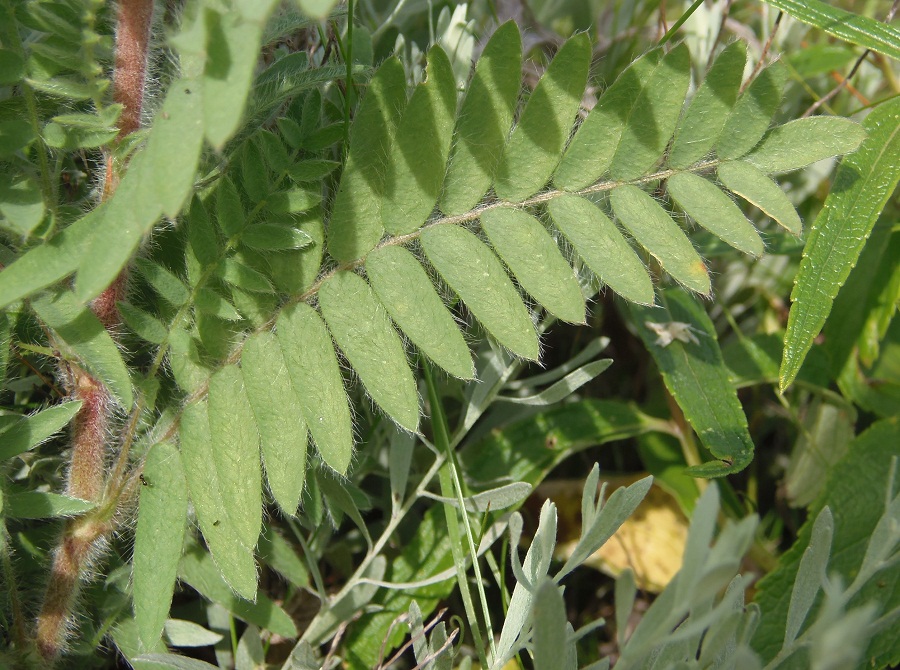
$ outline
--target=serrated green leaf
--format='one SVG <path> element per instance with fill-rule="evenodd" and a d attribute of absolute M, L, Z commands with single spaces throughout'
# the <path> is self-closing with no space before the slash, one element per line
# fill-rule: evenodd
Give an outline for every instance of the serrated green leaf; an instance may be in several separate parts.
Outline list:
<path fill-rule="evenodd" d="M 8 227 L 23 236 L 28 236 L 40 224 L 44 217 L 45 209 L 43 197 L 40 186 L 36 180 L 27 176 L 24 176 L 10 180 L 4 179 L 0 184 L 0 213 Z"/>
<path fill-rule="evenodd" d="M 161 109 L 154 120 L 145 151 L 146 170 L 152 183 L 155 199 L 164 214 L 172 219 L 176 217 L 193 189 L 195 176 L 203 142 L 203 90 L 197 79 L 181 77 L 170 85 Z"/>
<path fill-rule="evenodd" d="M 755 229 L 732 200 L 715 185 L 704 178 L 688 172 L 682 172 L 669 178 L 667 182 L 667 190 L 676 203 L 696 222 L 733 247 L 756 257 L 761 256 L 764 250 L 764 244 Z"/>
<path fill-rule="evenodd" d="M 267 201 L 267 207 L 269 211 L 275 214 L 294 214 L 304 212 L 314 208 L 321 203 L 322 199 L 321 189 L 297 187 L 271 194 Z"/>
<path fill-rule="evenodd" d="M 482 227 L 496 252 L 517 279 L 520 286 L 549 311 L 563 321 L 583 324 L 585 319 L 585 304 L 579 283 L 572 269 L 561 254 L 555 242 L 540 222 L 524 211 L 505 207 L 485 211 L 481 218 Z"/>
<path fill-rule="evenodd" d="M 223 260 L 221 268 L 221 277 L 227 283 L 235 286 L 246 291 L 268 293 L 274 292 L 271 284 L 263 274 L 232 258 L 227 258 Z"/>
<path fill-rule="evenodd" d="M 179 568 L 179 578 L 201 594 L 206 599 L 220 605 L 237 618 L 248 623 L 255 625 L 287 638 L 295 638 L 297 634 L 296 627 L 288 614 L 278 605 L 262 592 L 255 592 L 255 598 L 237 599 L 227 584 L 221 579 L 209 554 L 195 545 L 185 552 Z"/>
<path fill-rule="evenodd" d="M 687 288 L 703 295 L 708 295 L 711 289 L 709 275 L 702 260 L 685 234 L 664 209 L 647 193 L 635 186 L 625 185 L 612 190 L 610 200 L 613 209 L 620 222 L 649 253 L 657 259 L 665 270 L 675 279 Z"/>
<path fill-rule="evenodd" d="M 276 251 L 302 249 L 313 243 L 311 237 L 303 231 L 293 227 L 285 225 L 260 223 L 247 227 L 241 235 L 241 242 L 251 248 L 266 251 Z"/>
<path fill-rule="evenodd" d="M 168 331 L 164 324 L 151 314 L 128 303 L 120 302 L 115 303 L 125 323 L 134 333 L 143 339 L 154 344 L 161 344 L 166 341 L 168 335 Z"/>
<path fill-rule="evenodd" d="M 243 598 L 252 601 L 256 596 L 256 568 L 253 558 L 253 550 L 243 543 L 234 524 L 229 522 L 221 484 L 215 458 L 206 401 L 187 405 L 182 414 L 179 431 L 185 476 L 193 505 L 204 538 L 222 575 L 229 586 Z"/>
<path fill-rule="evenodd" d="M 458 116 L 449 166 L 440 206 L 446 214 L 460 214 L 473 208 L 490 187 L 512 123 L 521 83 L 522 45 L 518 25 L 509 20 L 494 32 L 484 49 L 477 63 Z"/>
<path fill-rule="evenodd" d="M 691 79 L 690 53 L 686 44 L 682 43 L 666 54 L 643 88 L 635 103 L 618 145 L 610 167 L 610 175 L 617 180 L 630 180 L 644 175 L 659 162 L 672 136 L 680 116 Z"/>
<path fill-rule="evenodd" d="M 429 227 L 422 234 L 420 239 L 429 261 L 452 289 L 456 292 L 489 334 L 516 355 L 532 360 L 537 360 L 539 353 L 538 339 L 528 311 L 501 264 L 492 251 L 473 234 L 464 228 L 451 225 Z"/>
<path fill-rule="evenodd" d="M 188 491 L 179 451 L 172 443 L 161 442 L 149 450 L 144 464 L 143 474 L 145 485 L 141 487 L 133 561 L 133 592 L 134 614 L 138 629 L 138 634 L 144 648 L 149 648 L 159 639 L 169 612 L 178 566 L 182 552 L 188 512 Z"/>
<path fill-rule="evenodd" d="M 159 264 L 148 259 L 138 258 L 135 262 L 135 266 L 143 277 L 157 293 L 173 307 L 180 307 L 186 303 L 190 297 L 190 292 L 181 279 Z"/>
<path fill-rule="evenodd" d="M 655 49 L 642 56 L 626 68 L 600 98 L 586 119 L 579 127 L 568 147 L 554 177 L 554 184 L 566 190 L 573 191 L 589 186 L 602 176 L 609 168 L 635 103 L 662 58 L 662 50 Z"/>
<path fill-rule="evenodd" d="M 81 401 L 63 403 L 27 416 L 20 417 L 7 427 L 0 431 L 0 461 L 10 458 L 27 451 L 40 444 L 59 431 L 70 422 L 82 405 Z"/>
<path fill-rule="evenodd" d="M 792 302 L 785 339 L 785 347 L 779 383 L 783 391 L 795 378 L 814 339 L 822 329 L 830 312 L 834 298 L 855 264 L 878 216 L 900 179 L 900 99 L 894 99 L 876 107 L 862 124 L 868 134 L 858 151 L 843 158 L 837 171 L 832 188 L 823 208 L 811 228 L 791 298 Z"/>
<path fill-rule="evenodd" d="M 238 127 L 250 88 L 266 19 L 276 4 L 274 0 L 257 0 L 256 6 L 251 13 L 233 10 L 220 13 L 211 8 L 204 8 L 207 38 L 205 70 L 203 74 L 203 128 L 207 139 L 215 149 L 221 149 Z"/>
<path fill-rule="evenodd" d="M 800 168 L 823 159 L 855 151 L 866 137 L 866 132 L 862 126 L 854 121 L 840 117 L 817 116 L 809 118 L 798 119 L 772 129 L 752 152 L 744 158 L 766 174 L 786 172 Z"/>
<path fill-rule="evenodd" d="M 531 94 L 505 149 L 497 171 L 495 190 L 500 197 L 511 202 L 519 202 L 534 194 L 547 183 L 558 164 L 580 105 L 587 79 L 591 58 L 591 42 L 586 32 L 572 37 L 560 48 Z"/>
<path fill-rule="evenodd" d="M 305 478 L 306 462 L 307 432 L 300 401 L 289 375 L 281 348 L 273 333 L 264 331 L 249 338 L 243 347 L 241 365 L 246 391 L 258 427 L 262 454 L 269 486 L 275 499 L 286 514 L 292 516 L 296 513 Z"/>
<path fill-rule="evenodd" d="M 717 477 L 743 470 L 752 460 L 754 448 L 747 426 L 747 421 L 719 349 L 715 328 L 702 306 L 691 296 L 675 289 L 661 292 L 659 308 L 630 305 L 633 322 L 641 338 L 662 372 L 664 382 L 703 444 L 720 461 L 711 461 L 688 469 L 688 474 L 701 477 Z M 649 323 L 671 328 L 676 324 L 687 325 L 689 335 L 686 342 L 677 337 L 666 343 Z"/>
<path fill-rule="evenodd" d="M 225 176 L 219 182 L 216 192 L 216 212 L 218 225 L 227 239 L 240 233 L 246 225 L 246 217 L 241 200 L 235 185 L 229 177 Z"/>
<path fill-rule="evenodd" d="M 340 164 L 335 161 L 320 159 L 310 159 L 296 162 L 288 168 L 287 172 L 291 179 L 298 183 L 315 182 L 319 181 L 334 171 Z"/>
<path fill-rule="evenodd" d="M 365 266 L 367 276 L 375 292 L 391 317 L 413 344 L 438 365 L 450 374 L 462 379 L 473 379 L 474 371 L 468 347 L 454 320 L 433 288 L 425 271 L 413 255 L 401 246 L 385 246 L 368 255 Z"/>
<path fill-rule="evenodd" d="M 725 159 L 739 158 L 754 148 L 762 138 L 781 102 L 784 86 L 788 78 L 788 68 L 780 62 L 776 61 L 762 70 L 742 94 L 728 116 L 716 147 L 716 152 L 719 157 Z"/>
<path fill-rule="evenodd" d="M 736 102 L 747 60 L 746 43 L 741 40 L 737 40 L 723 50 L 716 59 L 691 101 L 676 131 L 672 147 L 669 153 L 668 164 L 676 168 L 686 168 L 706 156 L 718 140 L 728 114 Z"/>
<path fill-rule="evenodd" d="M 643 264 L 613 222 L 594 204 L 578 196 L 563 196 L 548 202 L 548 210 L 556 226 L 573 246 L 586 265 L 605 283 L 628 300 L 644 304 L 652 304 L 654 300 L 653 284 Z"/>
<path fill-rule="evenodd" d="M 341 474 L 345 474 L 351 460 L 353 445 L 351 417 L 348 402 L 331 339 L 321 319 L 313 309 L 302 302 L 284 309 L 277 320 L 277 335 L 291 379 L 300 399 L 304 417 L 318 449 L 325 463 Z"/>
<path fill-rule="evenodd" d="M 414 432 L 418 431 L 419 403 L 415 380 L 408 365 L 402 343 L 393 328 L 387 315 L 367 283 L 353 272 L 343 271 L 335 274 L 323 283 L 318 294 L 320 308 L 328 327 L 342 351 L 359 376 L 368 393 L 390 418 L 407 430 Z"/>
<path fill-rule="evenodd" d="M 107 386 L 113 396 L 124 409 L 129 410 L 133 403 L 131 381 L 120 351 L 102 324 L 90 310 L 81 305 L 70 291 L 61 291 L 54 296 L 44 296 L 31 302 L 33 309 L 45 324 L 55 332 L 60 347 L 78 359 L 88 372 Z"/>
<path fill-rule="evenodd" d="M 349 155 L 335 200 L 329 224 L 328 251 L 338 262 L 348 262 L 364 256 L 376 246 L 384 231 L 381 219 L 381 203 L 384 192 L 384 166 L 387 162 L 393 135 L 405 105 L 406 80 L 403 67 L 395 57 L 385 61 L 370 82 L 367 92 L 361 103 L 351 130 Z"/>
<path fill-rule="evenodd" d="M 210 378 L 208 397 L 208 413 L 212 439 L 215 446 L 212 464 L 216 471 L 224 506 L 222 510 L 226 518 L 222 522 L 232 524 L 238 537 L 246 547 L 252 550 L 256 545 L 261 529 L 261 509 L 262 505 L 259 439 L 255 418 L 248 401 L 240 369 L 230 364 L 217 372 Z"/>
<path fill-rule="evenodd" d="M 456 81 L 449 58 L 439 45 L 429 50 L 425 81 L 417 87 L 401 118 L 389 157 L 385 182 L 385 198 L 382 211 L 382 222 L 386 230 L 393 235 L 407 234 L 419 228 L 431 213 L 439 197 L 448 159 L 456 109 Z"/>
<path fill-rule="evenodd" d="M 2 513 L 6 518 L 15 519 L 41 519 L 76 516 L 97 507 L 97 503 L 59 494 L 36 491 L 29 491 L 18 493 L 8 493 L 4 495 Z"/>
<path fill-rule="evenodd" d="M 854 44 L 860 45 L 895 59 L 900 59 L 900 30 L 896 26 L 873 19 L 818 0 L 767 0 L 767 3 L 783 11 L 804 23 L 817 27 L 829 34 Z"/>
<path fill-rule="evenodd" d="M 721 182 L 730 190 L 761 210 L 767 215 L 796 236 L 802 233 L 802 221 L 787 196 L 776 183 L 751 164 L 743 161 L 730 161 L 719 164 L 717 174 Z"/>
<path fill-rule="evenodd" d="M 0 85 L 9 85 L 18 83 L 25 73 L 25 65 L 23 60 L 19 54 L 9 49 L 0 49 Z"/>

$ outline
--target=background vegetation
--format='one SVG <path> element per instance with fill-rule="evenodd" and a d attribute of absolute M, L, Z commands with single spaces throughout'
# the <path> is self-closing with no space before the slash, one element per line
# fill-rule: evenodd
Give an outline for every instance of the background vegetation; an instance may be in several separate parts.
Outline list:
<path fill-rule="evenodd" d="M 898 179 L 900 175 L 900 37 L 893 4 L 873 2 L 846 10 L 819 2 L 498 2 L 474 6 L 419 2 L 215 1 L 0 0 L 0 538 L 2 665 L 13 667 L 259 668 L 654 667 L 886 667 L 900 662 L 900 498 L 897 494 L 900 394 Z"/>

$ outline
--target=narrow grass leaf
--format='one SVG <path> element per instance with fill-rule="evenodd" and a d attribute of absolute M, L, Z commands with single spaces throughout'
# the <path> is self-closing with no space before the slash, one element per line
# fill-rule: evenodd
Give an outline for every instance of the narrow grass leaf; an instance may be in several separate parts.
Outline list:
<path fill-rule="evenodd" d="M 292 638 L 297 636 L 296 627 L 288 614 L 276 603 L 263 593 L 255 591 L 255 598 L 236 598 L 226 582 L 222 580 L 210 555 L 195 544 L 185 554 L 179 567 L 179 578 L 197 591 L 208 600 L 220 605 L 237 618 L 247 623 L 261 627 L 283 637 Z"/>
<path fill-rule="evenodd" d="M 677 128 L 667 163 L 674 168 L 686 168 L 703 158 L 711 151 L 718 140 L 728 114 L 736 102 L 747 60 L 746 43 L 739 39 L 723 50 L 716 59 L 691 101 Z"/>
<path fill-rule="evenodd" d="M 60 404 L 29 415 L 16 418 L 12 423 L 0 431 L 0 462 L 27 451 L 40 444 L 59 431 L 69 423 L 81 407 L 82 403 L 77 401 Z"/>
<path fill-rule="evenodd" d="M 706 267 L 686 235 L 663 208 L 648 194 L 636 186 L 624 185 L 613 190 L 610 195 L 610 201 L 613 209 L 620 222 L 649 253 L 657 259 L 665 270 L 675 279 L 687 288 L 703 295 L 708 295 L 711 289 L 710 280 Z"/>
<path fill-rule="evenodd" d="M 772 129 L 763 139 L 759 146 L 744 158 L 753 165 L 768 174 L 786 172 L 800 168 L 823 159 L 855 151 L 866 137 L 866 132 L 861 125 L 849 119 L 838 117 L 817 116 L 809 118 L 798 119 Z"/>
<path fill-rule="evenodd" d="M 258 427 L 262 455 L 269 487 L 277 503 L 289 517 L 296 513 L 305 478 L 306 465 L 307 429 L 298 395 L 290 378 L 281 348 L 274 334 L 267 330 L 251 336 L 242 349 L 241 366 L 246 392 Z"/>
<path fill-rule="evenodd" d="M 743 470 L 752 461 L 754 446 L 747 427 L 747 420 L 720 351 L 714 326 L 702 306 L 691 296 L 675 289 L 670 289 L 660 293 L 661 308 L 630 306 L 634 324 L 640 336 L 661 370 L 665 384 L 705 447 L 718 459 L 687 469 L 689 475 L 701 477 L 717 477 Z M 667 324 L 686 324 L 693 338 L 660 340 L 658 332 L 647 324 L 660 322 Z"/>
<path fill-rule="evenodd" d="M 682 172 L 669 178 L 667 182 L 667 190 L 676 203 L 696 222 L 733 247 L 756 257 L 762 256 L 764 245 L 758 233 L 733 201 L 714 184 L 700 176 L 687 172 Z"/>
<path fill-rule="evenodd" d="M 477 63 L 458 117 L 450 162 L 440 206 L 446 214 L 460 214 L 472 209 L 491 186 L 513 119 L 521 83 L 522 45 L 518 25 L 509 20 L 494 32 L 484 49 Z"/>
<path fill-rule="evenodd" d="M 125 323 L 136 335 L 153 344 L 162 344 L 168 337 L 168 330 L 164 324 L 151 314 L 128 303 L 117 301 L 116 306 Z"/>
<path fill-rule="evenodd" d="M 32 307 L 40 318 L 56 335 L 61 349 L 78 360 L 88 372 L 106 385 L 113 396 L 124 409 L 129 410 L 133 403 L 133 397 L 130 377 L 120 351 L 103 325 L 91 311 L 80 304 L 70 291 L 61 291 L 54 296 L 44 296 L 32 302 Z"/>
<path fill-rule="evenodd" d="M 606 284 L 616 292 L 628 300 L 642 304 L 652 304 L 654 300 L 653 285 L 645 267 L 615 224 L 596 206 L 584 198 L 566 195 L 550 201 L 548 209 L 555 225 L 574 247 L 586 265 Z"/>
<path fill-rule="evenodd" d="M 329 223 L 328 250 L 337 261 L 346 263 L 362 257 L 374 248 L 382 236 L 381 207 L 384 190 L 384 166 L 387 162 L 394 132 L 406 104 L 406 81 L 403 67 L 395 57 L 383 63 L 370 82 L 351 129 L 349 156 L 342 175 Z"/>
<path fill-rule="evenodd" d="M 558 586 L 553 580 L 545 578 L 537 588 L 533 604 L 533 631 L 532 648 L 535 667 L 544 670 L 562 670 L 566 668 L 567 650 L 566 607 Z"/>
<path fill-rule="evenodd" d="M 435 291 L 427 274 L 418 261 L 411 253 L 401 246 L 385 246 L 368 255 L 365 266 L 368 279 L 377 296 L 393 320 L 416 347 L 448 373 L 461 379 L 471 379 L 475 376 L 472 360 L 468 347 L 453 318 Z"/>
<path fill-rule="evenodd" d="M 449 225 L 431 227 L 422 233 L 421 241 L 428 259 L 445 281 L 459 296 L 486 330 L 501 344 L 517 355 L 530 360 L 537 360 L 539 353 L 537 334 L 527 309 L 500 262 L 490 249 L 473 234 L 464 228 Z"/>
<path fill-rule="evenodd" d="M 678 122 L 691 79 L 690 53 L 686 44 L 682 43 L 666 54 L 643 88 L 635 103 L 618 145 L 610 167 L 611 176 L 617 180 L 630 180 L 644 175 L 660 161 Z"/>
<path fill-rule="evenodd" d="M 817 27 L 829 34 L 851 43 L 862 46 L 895 59 L 900 59 L 900 30 L 894 25 L 873 19 L 818 0 L 767 0 L 767 3 L 783 11 L 804 23 Z"/>
<path fill-rule="evenodd" d="M 429 50 L 425 81 L 417 87 L 402 116 L 389 158 L 385 183 L 385 198 L 382 211 L 382 222 L 388 232 L 395 235 L 406 234 L 418 229 L 431 213 L 439 197 L 448 159 L 456 109 L 456 82 L 449 59 L 441 47 L 436 46 Z"/>
<path fill-rule="evenodd" d="M 562 159 L 554 177 L 554 185 L 566 190 L 573 191 L 589 186 L 600 178 L 609 168 L 636 101 L 659 64 L 662 57 L 662 50 L 656 49 L 645 54 L 628 66 L 602 95 L 584 122 L 579 126 Z"/>
<path fill-rule="evenodd" d="M 799 236 L 802 231 L 802 222 L 797 212 L 788 198 L 778 185 L 762 172 L 751 164 L 743 161 L 730 161 L 719 164 L 717 174 L 720 180 L 728 189 L 759 209 L 794 235 Z"/>
<path fill-rule="evenodd" d="M 321 312 L 335 340 L 359 376 L 368 393 L 387 414 L 402 427 L 412 432 L 418 431 L 419 404 L 415 380 L 408 365 L 401 340 L 394 330 L 386 312 L 365 280 L 351 271 L 337 272 L 323 284 L 318 295 Z"/>
<path fill-rule="evenodd" d="M 36 491 L 28 491 L 19 493 L 5 493 L 3 501 L 3 514 L 6 518 L 15 519 L 42 519 L 77 516 L 96 507 L 97 503 L 59 494 Z"/>
<path fill-rule="evenodd" d="M 146 485 L 141 487 L 133 560 L 133 592 L 134 614 L 140 640 L 145 649 L 150 648 L 160 637 L 170 609 L 178 565 L 182 554 L 188 509 L 188 492 L 179 450 L 170 442 L 162 442 L 149 449 L 142 471 Z"/>
<path fill-rule="evenodd" d="M 203 74 L 203 126 L 206 138 L 215 149 L 219 150 L 234 133 L 239 125 L 251 84 L 266 18 L 276 4 L 274 0 L 262 0 L 254 3 L 256 7 L 251 7 L 245 2 L 224 13 L 208 8 L 203 9 L 207 39 L 205 68 Z"/>
<path fill-rule="evenodd" d="M 498 255 L 504 262 L 518 281 L 519 285 L 552 314 L 564 321 L 581 324 L 585 323 L 585 302 L 576 276 L 554 241 L 542 224 L 530 214 L 520 210 L 505 207 L 486 211 L 481 218 L 482 227 Z"/>
<path fill-rule="evenodd" d="M 728 116 L 716 147 L 716 152 L 719 157 L 725 159 L 739 158 L 754 148 L 763 137 L 782 100 L 783 90 L 788 77 L 788 68 L 777 60 L 759 72 L 757 76 L 740 97 Z"/>
<path fill-rule="evenodd" d="M 226 517 L 225 523 L 231 523 L 244 546 L 252 550 L 256 545 L 261 529 L 261 509 L 262 505 L 259 436 L 254 416 L 245 392 L 242 374 L 236 366 L 230 365 L 221 369 L 212 376 L 209 383 L 208 404 L 209 423 L 214 447 L 211 465 L 215 468 L 224 505 L 222 511 Z"/>
<path fill-rule="evenodd" d="M 811 228 L 791 298 L 792 304 L 789 316 L 779 383 L 782 391 L 793 382 L 815 338 L 824 326 L 834 299 L 856 262 L 880 212 L 900 178 L 900 99 L 894 99 L 877 107 L 862 123 L 868 136 L 856 152 L 845 157 L 838 168 L 831 191 Z"/>
<path fill-rule="evenodd" d="M 234 525 L 229 521 L 223 498 L 223 489 L 215 462 L 215 458 L 206 400 L 186 406 L 182 414 L 179 431 L 184 471 L 193 506 L 205 541 L 222 576 L 230 588 L 246 600 L 255 600 L 257 577 L 252 548 L 248 548 L 241 540 Z"/>
<path fill-rule="evenodd" d="M 591 58 L 591 44 L 587 33 L 581 33 L 569 39 L 556 54 L 532 93 L 505 148 L 497 173 L 495 189 L 500 198 L 513 202 L 522 201 L 542 188 L 548 181 L 558 164 L 580 105 L 587 79 Z"/>
<path fill-rule="evenodd" d="M 293 385 L 300 399 L 304 417 L 318 449 L 325 463 L 341 474 L 345 474 L 351 460 L 353 443 L 351 417 L 343 382 L 331 339 L 321 319 L 314 309 L 302 302 L 283 310 L 277 321 L 277 335 Z"/>
<path fill-rule="evenodd" d="M 576 390 L 591 381 L 608 368 L 612 363 L 612 359 L 601 359 L 587 364 L 574 370 L 545 390 L 535 395 L 525 397 L 503 396 L 498 397 L 498 400 L 532 406 L 544 406 L 557 403 L 572 395 Z"/>

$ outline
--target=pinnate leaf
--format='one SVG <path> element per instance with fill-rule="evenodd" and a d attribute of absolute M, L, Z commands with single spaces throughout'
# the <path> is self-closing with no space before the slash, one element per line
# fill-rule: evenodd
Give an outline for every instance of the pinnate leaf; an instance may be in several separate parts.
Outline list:
<path fill-rule="evenodd" d="M 402 343 L 394 330 L 386 313 L 365 280 L 349 270 L 337 273 L 324 282 L 319 292 L 319 303 L 322 314 L 337 343 L 360 377 L 368 393 L 387 414 L 402 427 L 416 433 L 418 426 L 418 398 L 415 381 L 407 363 Z"/>
<path fill-rule="evenodd" d="M 485 244 L 469 231 L 457 226 L 441 225 L 426 229 L 420 238 L 428 259 L 448 285 L 456 292 L 489 334 L 515 354 L 529 360 L 537 360 L 539 353 L 538 338 L 529 314 L 519 295 L 498 259 Z"/>
<path fill-rule="evenodd" d="M 468 347 L 453 318 L 433 288 L 427 274 L 415 257 L 402 246 L 385 246 L 373 252 L 368 256 L 365 264 L 367 276 L 377 296 L 393 320 L 416 347 L 447 372 L 461 379 L 472 379 L 475 373 Z"/>
<path fill-rule="evenodd" d="M 79 401 L 73 401 L 54 406 L 27 416 L 18 417 L 9 425 L 3 424 L 3 428 L 0 432 L 0 461 L 10 458 L 26 451 L 38 445 L 66 426 L 83 404 Z"/>

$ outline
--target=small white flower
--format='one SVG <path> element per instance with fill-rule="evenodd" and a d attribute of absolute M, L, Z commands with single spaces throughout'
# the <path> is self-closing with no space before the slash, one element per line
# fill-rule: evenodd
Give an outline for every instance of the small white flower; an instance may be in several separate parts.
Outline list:
<path fill-rule="evenodd" d="M 694 328 L 688 323 L 675 321 L 664 323 L 657 323 L 648 321 L 644 324 L 657 335 L 656 344 L 662 347 L 666 347 L 676 339 L 685 343 L 692 342 L 699 345 L 699 341 L 694 333 Z"/>

